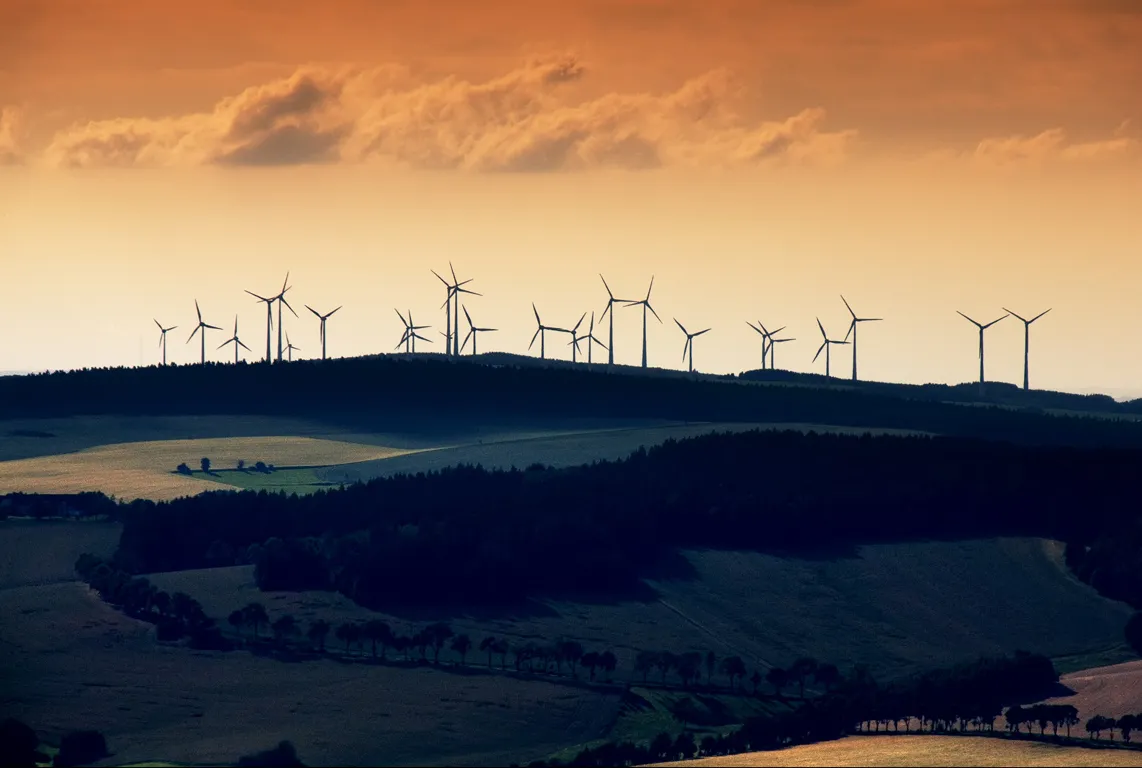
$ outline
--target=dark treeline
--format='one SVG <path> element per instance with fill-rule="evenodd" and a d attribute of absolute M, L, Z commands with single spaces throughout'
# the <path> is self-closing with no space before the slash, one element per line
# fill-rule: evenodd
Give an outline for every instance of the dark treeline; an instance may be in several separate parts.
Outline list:
<path fill-rule="evenodd" d="M 1105 540 L 1139 523 L 1133 481 L 1142 451 L 1030 447 L 968 439 L 761 432 L 699 436 L 637 451 L 624 460 L 557 470 L 492 471 L 464 466 L 426 475 L 391 477 L 302 497 L 260 492 L 213 492 L 169 502 L 136 501 L 118 508 L 124 524 L 116 565 L 134 574 L 250 562 L 263 589 L 334 589 L 369 607 L 436 604 L 446 601 L 491 603 L 574 588 L 579 592 L 610 593 L 630 586 L 686 546 L 797 553 L 832 551 L 857 544 L 913 539 L 1033 535 L 1064 539 L 1092 570 L 1092 583 L 1122 598 L 1139 584 L 1138 554 L 1109 546 Z"/>
<path fill-rule="evenodd" d="M 663 732 L 646 747 L 629 743 L 611 743 L 585 750 L 566 764 L 573 766 L 635 765 L 705 756 L 735 754 L 776 749 L 839 738 L 854 732 L 872 730 L 873 724 L 894 718 L 908 729 L 914 719 L 920 732 L 945 733 L 973 728 L 979 731 L 989 731 L 1006 706 L 1047 696 L 1059 678 L 1048 658 L 1018 651 L 1013 657 L 989 659 L 933 672 L 883 688 L 865 671 L 857 667 L 829 693 L 807 701 L 791 711 L 748 719 L 738 730 L 721 736 L 708 735 L 698 743 L 689 732 L 674 738 Z M 556 765 L 560 763 L 539 761 L 531 766 Z"/>
<path fill-rule="evenodd" d="M 442 422 L 477 412 L 490 419 L 548 417 L 660 418 L 686 420 L 825 423 L 834 425 L 908 429 L 959 436 L 973 436 L 1022 442 L 1100 446 L 1142 446 L 1142 424 L 1095 417 L 1045 416 L 1036 408 L 966 407 L 910 394 L 910 388 L 885 385 L 849 388 L 749 384 L 734 378 L 716 379 L 648 374 L 608 375 L 603 367 L 518 365 L 495 366 L 473 361 L 378 356 L 274 365 L 254 364 L 97 369 L 0 378 L 0 418 L 97 414 L 275 414 L 340 419 L 360 425 L 363 411 L 380 411 L 389 427 L 403 417 L 384 403 L 401 403 L 411 424 L 428 418 Z"/>
<path fill-rule="evenodd" d="M 101 492 L 83 492 L 75 494 L 32 494 L 16 492 L 0 496 L 0 519 L 11 517 L 26 517 L 37 518 L 113 516 L 118 508 L 115 502 Z"/>

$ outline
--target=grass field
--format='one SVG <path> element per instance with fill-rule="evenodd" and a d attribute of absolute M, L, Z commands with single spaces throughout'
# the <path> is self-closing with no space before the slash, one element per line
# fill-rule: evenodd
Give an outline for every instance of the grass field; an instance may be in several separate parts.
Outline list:
<path fill-rule="evenodd" d="M 674 762 L 678 766 L 702 766 L 712 768 L 747 766 L 801 767 L 820 766 L 933 766 L 1020 766 L 1033 767 L 1062 766 L 1115 768 L 1119 766 L 1142 766 L 1142 752 L 1052 745 L 1027 741 L 1013 741 L 984 737 L 962 736 L 893 735 L 889 736 L 854 736 L 834 741 L 800 746 L 779 750 Z"/>
<path fill-rule="evenodd" d="M 1121 646 L 1123 626 L 1131 611 L 1122 604 L 1107 600 L 1067 574 L 1056 544 L 1036 539 L 1000 539 L 960 542 L 864 546 L 854 558 L 810 560 L 740 552 L 687 552 L 693 577 L 649 582 L 655 594 L 647 598 L 599 603 L 547 600 L 496 613 L 452 616 L 453 627 L 476 638 L 488 634 L 518 638 L 574 638 L 593 648 L 613 650 L 628 673 L 638 650 L 712 649 L 720 656 L 736 654 L 764 673 L 770 665 L 784 665 L 805 654 L 843 666 L 865 662 L 877 676 L 895 675 L 1022 648 L 1055 656 L 1094 655 Z M 377 617 L 338 594 L 322 592 L 260 592 L 254 583 L 250 566 L 151 575 L 152 582 L 169 592 L 184 591 L 201 602 L 207 612 L 223 621 L 230 611 L 253 601 L 264 602 L 272 618 L 289 612 L 304 623 L 321 617 L 334 623 Z M 428 614 L 414 617 L 383 617 L 400 631 L 441 616 Z"/>
<path fill-rule="evenodd" d="M 0 590 L 14 587 L 38 585 L 74 580 L 76 576 L 73 567 L 78 557 L 85 552 L 108 558 L 117 546 L 121 529 L 118 523 L 103 521 L 71 521 L 57 520 L 43 521 L 8 519 L 0 522 Z"/>
<path fill-rule="evenodd" d="M 208 457 L 218 469 L 232 468 L 240 458 L 251 464 L 259 460 L 276 465 L 329 465 L 385 458 L 408 452 L 403 449 L 305 437 L 230 437 L 200 439 L 147 441 L 98 446 L 70 453 L 0 462 L 0 492 L 76 493 L 81 491 L 98 490 L 125 500 L 140 498 L 161 500 L 199 493 L 204 490 L 201 480 L 172 472 L 182 462 L 196 469 L 202 457 Z"/>
<path fill-rule="evenodd" d="M 0 589 L 0 711 L 31 724 L 47 742 L 56 742 L 63 732 L 80 727 L 102 730 L 114 755 L 105 764 L 118 765 L 159 760 L 196 764 L 233 764 L 236 757 L 291 739 L 304 762 L 311 765 L 491 765 L 538 759 L 570 743 L 590 742 L 604 734 L 617 714 L 619 696 L 546 683 L 482 675 L 459 675 L 427 668 L 401 669 L 320 661 L 291 664 L 241 653 L 200 652 L 155 644 L 153 627 L 124 617 L 79 583 Z"/>
<path fill-rule="evenodd" d="M 1048 703 L 1064 703 L 1073 705 L 1078 709 L 1083 723 L 1091 716 L 1098 714 L 1116 718 L 1128 714 L 1142 713 L 1142 660 L 1136 659 L 1125 663 L 1077 671 L 1061 676 L 1060 683 L 1075 691 L 1074 695 L 1052 699 Z"/>
<path fill-rule="evenodd" d="M 905 430 L 848 428 L 814 424 L 786 423 L 763 424 L 694 422 L 683 424 L 587 431 L 575 433 L 528 436 L 504 436 L 429 452 L 318 470 L 317 474 L 323 480 L 336 483 L 370 479 L 400 473 L 426 472 L 462 463 L 482 466 L 487 469 L 523 468 L 535 462 L 558 467 L 573 466 L 598 460 L 614 460 L 624 458 L 641 447 L 660 444 L 669 438 L 682 439 L 717 431 L 739 432 L 755 429 L 790 430 L 861 434 L 868 432 L 879 434 L 920 434 Z"/>

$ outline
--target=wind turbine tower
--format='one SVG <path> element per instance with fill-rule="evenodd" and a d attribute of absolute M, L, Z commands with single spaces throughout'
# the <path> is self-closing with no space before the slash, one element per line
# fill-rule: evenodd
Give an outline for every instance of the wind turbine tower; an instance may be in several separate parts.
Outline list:
<path fill-rule="evenodd" d="M 577 362 L 577 354 L 580 350 L 578 343 L 582 339 L 578 336 L 577 332 L 583 321 L 586 317 L 586 312 L 584 312 L 580 319 L 569 332 L 571 336 L 571 340 L 569 344 L 572 348 L 572 361 L 573 363 Z"/>
<path fill-rule="evenodd" d="M 288 361 L 292 363 L 292 353 L 294 350 L 301 351 L 299 347 L 295 346 L 290 342 L 287 331 L 286 336 L 286 340 L 288 355 Z"/>
<path fill-rule="evenodd" d="M 830 353 L 831 345 L 835 344 L 846 345 L 848 341 L 840 341 L 830 340 L 819 318 L 817 318 L 818 325 L 820 329 L 823 338 L 823 342 L 813 359 L 814 363 L 823 350 L 826 356 L 826 377 L 831 376 L 830 369 Z"/>
<path fill-rule="evenodd" d="M 475 327 L 466 308 L 462 307 L 470 328 L 469 332 L 465 338 L 461 345 L 461 352 L 466 345 L 469 338 L 471 338 L 473 345 L 473 356 L 477 355 L 477 337 L 479 332 L 493 332 L 498 329 L 493 328 Z"/>
<path fill-rule="evenodd" d="M 224 342 L 217 348 L 220 349 L 231 343 L 235 343 L 235 364 L 238 364 L 239 360 L 239 347 L 244 348 L 248 351 L 252 351 L 238 338 L 238 319 L 236 315 L 235 319 L 234 332 L 233 337 Z"/>
<path fill-rule="evenodd" d="M 218 330 L 223 330 L 219 327 L 208 324 L 203 321 L 201 312 L 197 300 L 195 300 L 196 311 L 198 318 L 198 323 L 187 341 L 188 344 L 193 339 L 195 335 L 200 333 L 201 347 L 201 364 L 205 365 L 205 332 L 207 329 Z"/>
<path fill-rule="evenodd" d="M 863 322 L 882 321 L 884 318 L 861 318 L 856 315 L 847 301 L 842 295 L 841 297 L 852 318 L 845 340 L 848 341 L 850 334 L 852 338 L 853 353 L 852 360 L 852 379 L 854 382 L 858 380 L 857 369 L 857 336 L 858 324 Z"/>
<path fill-rule="evenodd" d="M 288 270 L 281 292 L 272 299 L 278 303 L 278 337 L 277 362 L 282 362 L 283 349 L 282 342 L 283 325 L 282 324 L 282 305 L 284 304 L 296 318 L 297 314 L 293 309 L 285 298 L 285 294 L 290 288 L 288 284 L 289 271 Z"/>
<path fill-rule="evenodd" d="M 570 333 L 567 329 L 555 327 L 545 326 L 542 322 L 535 304 L 533 302 L 533 310 L 537 323 L 537 330 L 529 344 L 528 351 L 532 348 L 537 337 L 541 340 L 541 359 L 545 359 L 545 332 L 549 330 L 555 332 L 561 332 Z"/>
<path fill-rule="evenodd" d="M 652 276 L 648 289 L 647 295 L 643 300 L 626 302 L 626 306 L 643 306 L 643 332 L 642 351 L 641 368 L 647 368 L 647 309 L 656 317 L 661 324 L 661 319 L 654 310 L 649 301 L 654 281 L 654 276 Z"/>
<path fill-rule="evenodd" d="M 574 336 L 571 344 L 575 344 L 579 341 L 587 341 L 587 346 L 588 366 L 592 365 L 593 361 L 592 354 L 592 345 L 597 344 L 601 346 L 605 349 L 609 348 L 593 335 L 593 331 L 595 320 L 595 314 L 592 310 L 589 325 L 589 329 L 587 334 L 583 336 Z"/>
<path fill-rule="evenodd" d="M 320 339 L 322 354 L 321 360 L 326 360 L 326 321 L 342 307 L 340 306 L 326 314 L 323 315 L 307 305 L 304 306 L 320 320 Z"/>
<path fill-rule="evenodd" d="M 1052 310 L 1050 308 L 1030 319 L 1026 319 L 1008 309 L 1004 308 L 1005 311 L 1023 322 L 1025 326 L 1024 341 L 1024 364 L 1023 387 L 1024 391 L 1028 391 L 1029 387 L 1029 331 L 1030 325 Z"/>
<path fill-rule="evenodd" d="M 686 360 L 688 353 L 689 357 L 689 372 L 693 374 L 693 355 L 694 339 L 712 329 L 708 328 L 701 331 L 693 333 L 688 332 L 682 324 L 674 317 L 674 320 L 683 333 L 687 336 L 683 351 L 683 360 Z"/>
<path fill-rule="evenodd" d="M 613 365 L 613 348 L 614 314 L 612 310 L 615 303 L 626 303 L 631 300 L 616 298 L 603 277 L 600 272 L 600 277 L 607 291 L 609 297 L 606 307 L 600 316 L 600 321 L 610 313 L 609 331 L 608 344 L 603 347 L 608 350 L 608 366 Z"/>
<path fill-rule="evenodd" d="M 980 394 L 984 394 L 985 384 L 984 345 L 984 334 L 985 330 L 1007 317 L 1008 315 L 1003 316 L 986 324 L 981 324 L 969 317 L 965 314 L 957 310 L 957 313 L 979 328 L 979 364 L 980 362 L 979 376 Z"/>
<path fill-rule="evenodd" d="M 167 352 L 166 335 L 168 332 L 177 328 L 177 326 L 173 326 L 165 329 L 157 320 L 153 320 L 159 328 L 160 332 L 160 339 L 159 344 L 162 349 L 162 365 L 167 366 Z"/>
<path fill-rule="evenodd" d="M 266 356 L 265 361 L 269 365 L 272 361 L 272 344 L 273 312 L 273 307 L 276 297 L 269 298 L 261 296 L 248 290 L 244 291 L 254 297 L 259 301 L 266 304 L 267 314 Z"/>

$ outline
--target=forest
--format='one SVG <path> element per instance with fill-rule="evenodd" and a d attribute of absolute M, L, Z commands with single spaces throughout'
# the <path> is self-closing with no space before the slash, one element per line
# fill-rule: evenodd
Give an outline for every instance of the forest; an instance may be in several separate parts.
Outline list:
<path fill-rule="evenodd" d="M 748 384 L 759 376 L 693 378 L 671 372 L 607 373 L 605 366 L 539 366 L 532 359 L 502 355 L 505 365 L 490 365 L 483 361 L 384 356 L 294 362 L 282 365 L 253 364 L 90 369 L 0 378 L 0 419 L 100 414 L 147 415 L 210 414 L 251 414 L 314 417 L 359 426 L 373 418 L 386 425 L 424 428 L 477 417 L 494 421 L 547 417 L 658 418 L 675 420 L 822 423 L 838 426 L 906 429 L 945 435 L 982 437 L 1016 442 L 1086 446 L 1142 447 L 1142 424 L 1124 418 L 1139 408 L 1098 397 L 1035 392 L 1014 394 L 1009 386 L 995 385 L 999 406 L 969 396 L 970 388 L 843 382 L 835 378 L 824 388 L 822 376 L 787 374 L 788 383 Z M 1045 407 L 1122 414 L 1119 419 L 1088 415 L 1045 415 Z"/>
<path fill-rule="evenodd" d="M 1142 520 L 1133 482 L 1142 451 L 1025 446 L 963 438 L 878 436 L 755 431 L 695 437 L 638 450 L 625 459 L 556 470 L 535 466 L 523 470 L 491 471 L 468 465 L 416 476 L 400 475 L 301 496 L 248 491 L 217 491 L 167 502 L 135 501 L 115 508 L 124 525 L 115 566 L 135 574 L 253 562 L 262 589 L 333 589 L 370 608 L 504 602 L 563 593 L 606 595 L 637 587 L 641 578 L 652 574 L 686 575 L 680 548 L 747 549 L 786 554 L 844 555 L 860 544 L 922 539 L 1039 536 L 1067 541 L 1067 558 L 1075 572 L 1106 595 L 1142 606 L 1142 563 L 1138 557 Z"/>

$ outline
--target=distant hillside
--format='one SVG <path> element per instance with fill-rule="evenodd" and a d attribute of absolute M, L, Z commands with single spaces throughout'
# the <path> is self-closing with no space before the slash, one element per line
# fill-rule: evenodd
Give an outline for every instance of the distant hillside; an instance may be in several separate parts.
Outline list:
<path fill-rule="evenodd" d="M 1121 405 L 1106 397 L 1037 392 L 1025 394 L 1007 385 L 990 384 L 988 399 L 980 400 L 972 384 L 954 387 L 860 383 L 781 371 L 747 372 L 739 376 L 716 376 L 620 366 L 612 369 L 496 353 L 477 357 L 445 358 L 438 355 L 387 355 L 274 365 L 252 364 L 100 369 L 0 378 L 0 418 L 109 414 L 255 414 L 317 417 L 365 429 L 392 429 L 404 424 L 446 423 L 475 418 L 487 420 L 544 417 L 611 417 L 711 421 L 810 423 L 854 427 L 901 429 L 1022 442 L 1098 446 L 1142 446 L 1142 423 L 1135 423 L 1131 404 Z"/>

